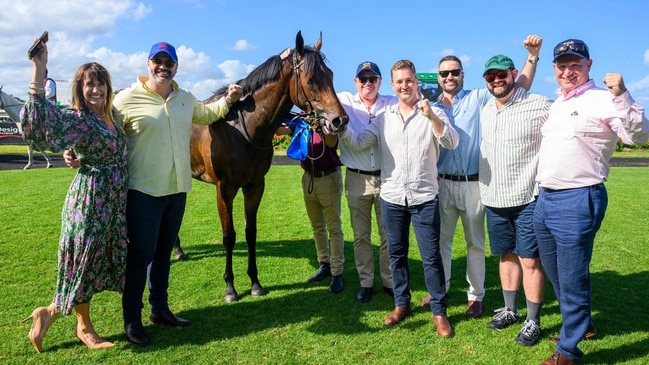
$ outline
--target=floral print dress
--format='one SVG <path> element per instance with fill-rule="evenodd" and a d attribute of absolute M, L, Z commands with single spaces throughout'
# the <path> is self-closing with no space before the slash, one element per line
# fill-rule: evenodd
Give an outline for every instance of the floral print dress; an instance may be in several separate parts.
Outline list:
<path fill-rule="evenodd" d="M 41 95 L 31 95 L 20 114 L 24 138 L 37 149 L 59 151 L 72 147 L 82 163 L 68 190 L 62 211 L 62 222 L 58 253 L 58 273 L 54 302 L 58 313 L 70 314 L 74 306 L 89 302 L 95 293 L 106 290 L 123 292 L 127 247 L 126 208 L 128 181 L 125 134 L 123 128 L 115 123 L 115 130 L 111 130 L 98 115 L 68 108 L 64 109 L 51 104 Z"/>

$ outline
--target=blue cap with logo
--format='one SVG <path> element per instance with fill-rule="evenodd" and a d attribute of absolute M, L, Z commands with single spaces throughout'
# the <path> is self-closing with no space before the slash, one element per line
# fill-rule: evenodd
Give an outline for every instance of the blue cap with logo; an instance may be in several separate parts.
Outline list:
<path fill-rule="evenodd" d="M 361 73 L 365 71 L 369 71 L 372 72 L 378 76 L 382 76 L 379 68 L 375 63 L 368 61 L 366 61 L 360 64 L 359 64 L 357 68 L 356 77 L 358 77 Z"/>
<path fill-rule="evenodd" d="M 151 59 L 156 55 L 161 52 L 168 54 L 171 59 L 176 62 L 178 61 L 175 48 L 170 44 L 165 42 L 160 42 L 153 45 L 149 54 L 148 59 Z"/>

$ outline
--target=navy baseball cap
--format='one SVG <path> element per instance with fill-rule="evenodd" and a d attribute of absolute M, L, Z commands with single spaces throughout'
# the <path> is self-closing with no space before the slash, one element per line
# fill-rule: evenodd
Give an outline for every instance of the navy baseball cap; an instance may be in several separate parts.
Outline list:
<path fill-rule="evenodd" d="M 358 65 L 356 75 L 357 78 L 363 71 L 368 71 L 372 72 L 378 76 L 379 76 L 380 78 L 381 74 L 379 67 L 374 63 L 369 61 L 366 61 Z"/>
<path fill-rule="evenodd" d="M 573 55 L 578 57 L 582 59 L 590 59 L 588 46 L 582 40 L 576 39 L 569 39 L 564 41 L 557 44 L 554 49 L 553 54 L 553 62 L 556 62 L 559 57 L 566 55 Z"/>
<path fill-rule="evenodd" d="M 151 59 L 156 55 L 161 52 L 168 54 L 171 59 L 176 62 L 178 61 L 175 48 L 170 44 L 165 42 L 160 42 L 153 45 L 149 54 L 148 59 Z"/>

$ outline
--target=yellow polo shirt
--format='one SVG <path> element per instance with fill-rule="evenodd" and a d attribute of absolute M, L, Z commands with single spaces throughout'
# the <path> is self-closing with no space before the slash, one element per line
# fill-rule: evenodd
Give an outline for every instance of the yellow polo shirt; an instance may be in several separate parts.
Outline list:
<path fill-rule="evenodd" d="M 118 122 L 122 124 L 127 135 L 128 151 L 129 189 L 134 189 L 152 196 L 161 196 L 190 191 L 191 185 L 190 152 L 189 148 L 192 123 L 206 125 L 223 118 L 228 112 L 229 108 L 223 97 L 211 104 L 204 104 L 196 99 L 190 92 L 179 88 L 176 82 L 172 81 L 173 91 L 166 100 L 145 86 L 148 76 L 140 76 L 132 86 L 118 93 L 114 100 L 115 115 Z"/>

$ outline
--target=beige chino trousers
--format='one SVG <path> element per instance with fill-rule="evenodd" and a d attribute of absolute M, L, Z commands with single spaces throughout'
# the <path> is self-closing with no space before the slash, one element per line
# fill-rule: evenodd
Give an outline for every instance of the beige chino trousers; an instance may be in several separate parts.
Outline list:
<path fill-rule="evenodd" d="M 350 213 L 350 217 L 354 238 L 354 255 L 356 268 L 359 276 L 361 287 L 369 288 L 373 287 L 375 271 L 374 249 L 371 241 L 372 229 L 372 206 L 374 210 L 379 237 L 379 268 L 383 286 L 392 289 L 392 278 L 385 234 L 382 222 L 380 198 L 379 197 L 381 181 L 380 176 L 365 175 L 353 172 L 347 170 L 345 182 L 345 191 Z"/>
<path fill-rule="evenodd" d="M 344 239 L 341 218 L 342 176 L 340 169 L 323 177 L 314 177 L 305 172 L 302 177 L 303 196 L 307 213 L 312 227 L 318 262 L 323 263 L 330 263 L 332 276 L 337 276 L 343 274 L 344 254 Z M 313 191 L 309 193 L 309 186 L 311 178 L 313 178 Z"/>

